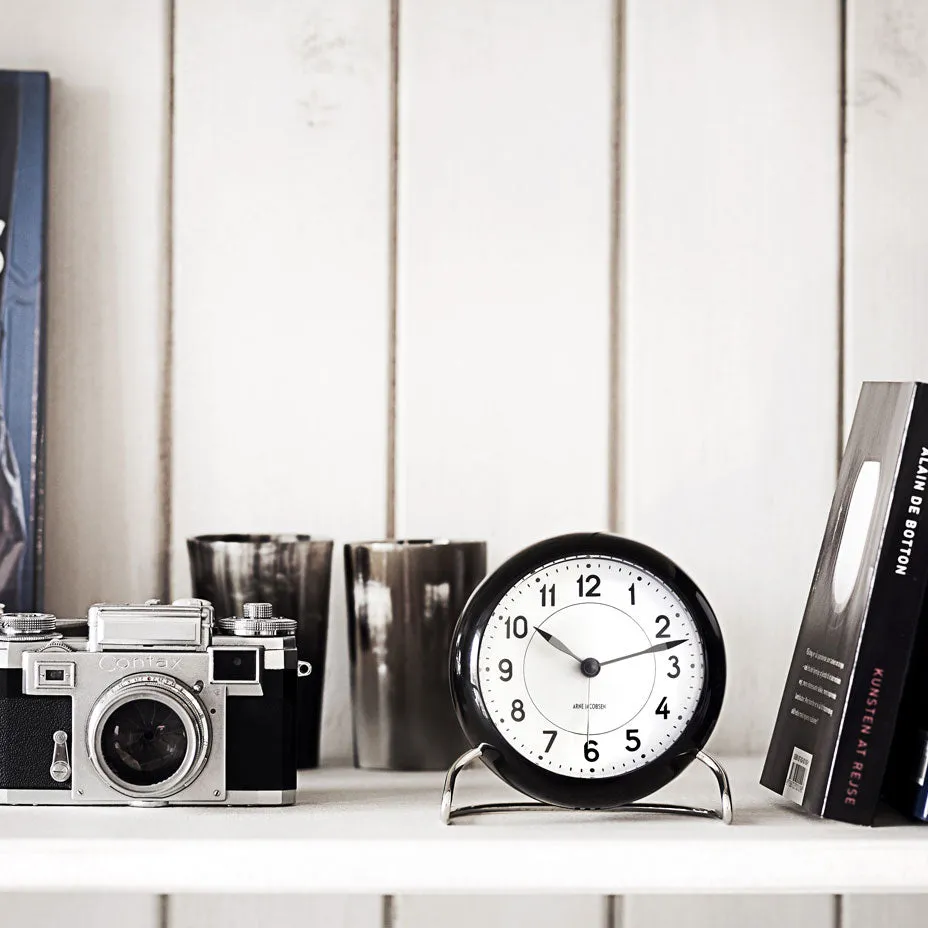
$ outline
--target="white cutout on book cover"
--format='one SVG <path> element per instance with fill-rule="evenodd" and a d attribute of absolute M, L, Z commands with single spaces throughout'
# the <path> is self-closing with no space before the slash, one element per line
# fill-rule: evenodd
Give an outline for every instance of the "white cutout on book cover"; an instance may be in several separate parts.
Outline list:
<path fill-rule="evenodd" d="M 845 515 L 840 544 L 833 572 L 833 597 L 837 610 L 841 610 L 846 606 L 857 583 L 869 534 L 879 486 L 880 462 L 873 460 L 864 461 L 858 474 L 851 499 Z"/>

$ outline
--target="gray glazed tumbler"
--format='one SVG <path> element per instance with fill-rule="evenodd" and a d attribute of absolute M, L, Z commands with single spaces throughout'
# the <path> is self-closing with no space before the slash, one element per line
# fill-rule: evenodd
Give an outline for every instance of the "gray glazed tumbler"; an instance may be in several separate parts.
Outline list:
<path fill-rule="evenodd" d="M 244 602 L 270 602 L 276 615 L 296 620 L 298 656 L 312 665 L 311 675 L 297 680 L 297 766 L 304 769 L 318 766 L 322 700 L 325 664 L 333 541 L 304 535 L 230 535 L 200 535 L 187 541 L 194 595 L 212 602 L 217 616 L 241 615 Z"/>
<path fill-rule="evenodd" d="M 453 628 L 470 594 L 486 574 L 486 544 L 482 542 L 428 541 L 355 542 L 344 547 L 348 599 L 355 765 L 362 768 L 404 770 L 444 770 L 468 747 L 454 712 L 450 692 L 448 664 Z"/>

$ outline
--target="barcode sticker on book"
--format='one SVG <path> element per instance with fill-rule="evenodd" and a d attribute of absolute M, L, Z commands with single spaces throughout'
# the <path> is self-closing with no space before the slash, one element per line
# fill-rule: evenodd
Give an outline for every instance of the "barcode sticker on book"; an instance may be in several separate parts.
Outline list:
<path fill-rule="evenodd" d="M 808 777 L 812 761 L 813 755 L 797 747 L 794 747 L 782 796 L 801 805 L 808 781 Z"/>

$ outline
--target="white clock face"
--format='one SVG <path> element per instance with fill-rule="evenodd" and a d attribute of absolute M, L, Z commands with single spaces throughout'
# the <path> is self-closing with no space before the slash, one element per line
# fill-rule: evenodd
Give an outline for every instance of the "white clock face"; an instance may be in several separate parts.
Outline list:
<path fill-rule="evenodd" d="M 651 573 L 619 559 L 599 555 L 552 560 L 510 587 L 491 615 L 480 643 L 478 676 L 481 693 L 494 725 L 514 749 L 537 766 L 571 778 L 612 778 L 641 767 L 663 754 L 680 736 L 694 714 L 706 681 L 702 640 L 693 619 L 675 592 Z"/>

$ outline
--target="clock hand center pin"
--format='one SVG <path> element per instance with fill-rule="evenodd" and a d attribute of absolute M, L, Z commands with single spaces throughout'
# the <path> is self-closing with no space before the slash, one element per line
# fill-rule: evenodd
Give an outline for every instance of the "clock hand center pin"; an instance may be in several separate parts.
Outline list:
<path fill-rule="evenodd" d="M 599 674 L 601 668 L 601 664 L 597 659 L 590 657 L 583 659 L 579 657 L 559 639 L 553 635 L 536 626 L 535 629 L 544 639 L 556 649 L 576 660 L 580 665 L 580 669 L 584 676 L 591 678 Z"/>

